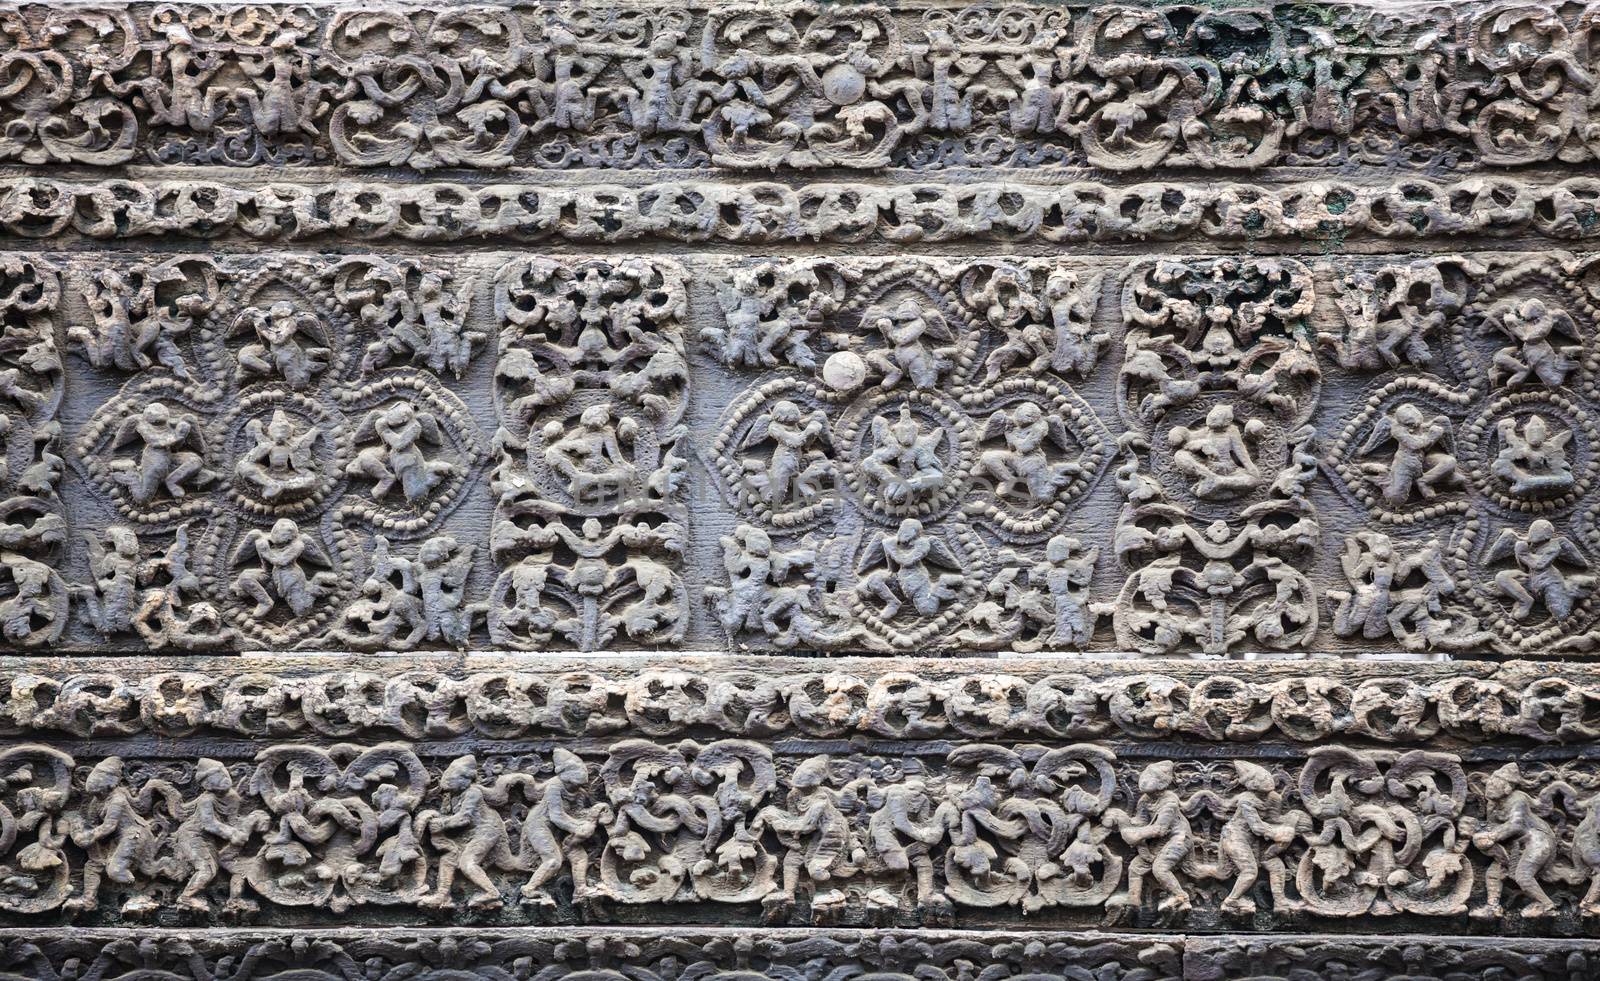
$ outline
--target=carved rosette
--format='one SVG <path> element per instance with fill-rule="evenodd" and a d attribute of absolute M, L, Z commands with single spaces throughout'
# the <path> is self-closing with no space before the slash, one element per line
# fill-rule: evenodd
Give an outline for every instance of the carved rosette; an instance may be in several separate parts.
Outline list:
<path fill-rule="evenodd" d="M 356 592 L 372 535 L 420 536 L 455 508 L 486 453 L 470 411 L 425 368 L 387 364 L 398 353 L 427 360 L 429 339 L 447 333 L 453 351 L 469 357 L 475 342 L 428 291 L 439 275 L 376 260 L 352 259 L 336 267 L 286 260 L 243 271 L 196 258 L 85 273 L 80 284 L 93 322 L 68 330 L 69 348 L 91 372 L 135 375 L 96 411 L 74 441 L 74 463 L 119 513 L 109 543 L 88 542 L 96 577 L 91 617 L 103 635 L 137 632 L 148 641 L 217 648 L 242 638 L 286 647 L 338 625 L 339 610 Z M 404 289 L 408 278 L 417 281 L 422 309 L 401 309 L 384 290 Z M 152 557 L 140 546 L 140 535 L 157 542 Z"/>
<path fill-rule="evenodd" d="M 1083 279 L 1065 266 L 1036 260 L 987 260 L 961 264 L 925 262 L 770 262 L 736 269 L 715 288 L 724 320 L 700 332 L 711 356 L 751 387 L 723 413 L 710 446 L 720 492 L 740 514 L 741 524 L 721 541 L 728 584 L 708 590 L 713 614 L 732 640 L 761 632 L 775 646 L 916 648 L 955 631 L 974 646 L 1081 646 L 1093 633 L 1093 618 L 1076 596 L 1095 557 L 1064 535 L 1050 541 L 1048 564 L 1029 569 L 1011 546 L 1037 544 L 1066 528 L 1073 504 L 1095 485 L 1110 458 L 1110 435 L 1064 376 L 1091 372 L 1106 338 L 1089 324 L 1101 277 Z M 979 584 L 987 576 L 1032 577 L 1028 601 L 984 599 Z M 1057 592 L 1044 583 L 1052 574 L 1063 581 Z"/>
<path fill-rule="evenodd" d="M 1347 421 L 1331 451 L 1332 473 L 1364 507 L 1374 527 L 1348 539 L 1345 567 L 1353 589 L 1341 597 L 1336 629 L 1343 633 L 1396 637 L 1408 646 L 1457 648 L 1486 643 L 1511 651 L 1587 649 L 1593 643 L 1593 577 L 1586 573 L 1597 544 L 1592 531 L 1597 438 L 1591 346 L 1597 311 L 1584 263 L 1562 253 L 1538 257 L 1489 259 L 1456 256 L 1389 266 L 1341 281 L 1344 331 L 1323 336 L 1345 366 L 1373 378 L 1366 401 Z M 1385 609 L 1373 604 L 1373 581 L 1394 582 Z"/>

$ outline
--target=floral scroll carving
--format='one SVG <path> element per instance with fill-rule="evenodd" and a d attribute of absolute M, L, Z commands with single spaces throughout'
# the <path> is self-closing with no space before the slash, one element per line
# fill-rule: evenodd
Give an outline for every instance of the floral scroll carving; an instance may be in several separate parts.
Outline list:
<path fill-rule="evenodd" d="M 1568 906 L 1580 917 L 1596 916 L 1600 865 L 1591 858 L 1597 811 L 1594 773 L 1582 762 L 1472 764 L 1449 752 L 1315 746 L 1300 761 L 1134 762 L 1092 743 L 1045 747 L 971 742 L 934 757 L 775 755 L 767 745 L 741 740 L 661 742 L 629 738 L 587 755 L 561 748 L 513 757 L 422 756 L 408 743 L 267 746 L 246 761 L 145 762 L 111 755 L 84 762 L 53 748 L 21 743 L 4 751 L 5 879 L 0 908 L 9 917 L 56 910 L 87 920 L 112 903 L 123 917 L 147 917 L 167 898 L 189 914 L 250 917 L 266 908 L 446 907 L 547 909 L 566 902 L 601 914 L 602 902 L 645 907 L 704 901 L 755 908 L 770 922 L 830 923 L 850 914 L 943 925 L 969 911 L 998 908 L 1083 910 L 1113 922 L 1177 917 L 1204 905 L 1223 915 L 1327 918 L 1476 917 L 1547 921 Z"/>
<path fill-rule="evenodd" d="M 1106 171 L 1146 171 L 1169 166 L 1243 172 L 1276 164 L 1411 163 L 1487 170 L 1593 161 L 1593 135 L 1584 61 L 1592 13 L 1478 3 L 1404 18 L 1362 8 L 1261 3 L 1229 11 L 1173 12 L 1137 5 L 1024 6 L 1005 14 L 984 6 L 837 9 L 811 3 L 775 10 L 758 5 L 701 5 L 648 14 L 633 11 L 594 18 L 482 5 L 439 11 L 410 3 L 346 11 L 255 6 L 184 7 L 138 4 L 65 10 L 7 7 L 9 93 L 0 104 L 7 134 L 0 155 L 16 163 L 106 166 L 134 163 L 438 168 L 593 167 L 841 168 L 1087 165 Z"/>

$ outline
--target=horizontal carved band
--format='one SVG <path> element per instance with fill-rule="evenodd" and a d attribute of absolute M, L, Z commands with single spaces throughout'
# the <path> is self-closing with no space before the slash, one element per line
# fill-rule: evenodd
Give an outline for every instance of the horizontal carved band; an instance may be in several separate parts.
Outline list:
<path fill-rule="evenodd" d="M 1472 981 L 1499 976 L 1527 981 L 1575 981 L 1592 977 L 1600 942 L 1457 938 L 1344 936 L 1255 938 L 1143 934 L 1134 939 L 1056 932 L 841 930 L 790 932 L 691 928 L 561 929 L 479 927 L 459 930 L 246 930 L 199 933 L 162 930 L 0 930 L 0 971 L 37 981 L 115 981 L 140 977 L 151 964 L 159 964 L 170 981 L 220 981 L 291 976 L 300 981 L 349 981 L 353 978 L 561 978 L 576 975 L 596 981 L 700 981 L 704 979 L 868 976 L 886 981 L 962 981 L 966 978 L 1094 981 L 1300 981 L 1307 978 L 1339 978 L 1351 981 Z"/>
<path fill-rule="evenodd" d="M 331 162 L 357 167 L 845 167 L 1065 164 L 1131 171 L 1166 166 L 1248 169 L 1270 165 L 1423 162 L 1439 167 L 1591 162 L 1595 155 L 1586 66 L 1592 8 L 1479 3 L 1382 11 L 1338 4 L 1260 4 L 1224 10 L 1081 4 L 992 7 L 696 4 L 655 11 L 608 2 L 573 14 L 556 7 L 464 6 L 441 14 L 423 5 L 388 3 L 358 8 L 140 5 L 123 6 L 0 7 L 10 45 L 0 66 L 10 83 L 0 92 L 0 161 L 105 165 L 144 162 L 247 165 Z"/>
<path fill-rule="evenodd" d="M 99 240 L 178 235 L 205 238 L 231 236 L 281 242 L 324 238 L 374 242 L 390 239 L 413 242 L 488 241 L 615 243 L 655 239 L 669 242 L 770 244 L 790 242 L 933 243 L 967 240 L 1015 243 L 1054 243 L 1201 240 L 1219 242 L 1388 240 L 1398 242 L 1442 237 L 1539 235 L 1564 242 L 1600 238 L 1600 181 L 1586 176 L 1546 182 L 1500 176 L 1449 182 L 1412 178 L 1365 183 L 1332 180 L 1277 186 L 1232 183 L 1167 181 L 1120 186 L 1087 181 L 1045 185 L 1014 182 L 914 185 L 725 183 L 697 180 L 629 186 L 588 183 L 574 187 L 533 184 L 395 184 L 346 180 L 245 186 L 201 178 L 83 182 L 0 176 L 0 231 L 41 240 L 75 233 Z"/>
<path fill-rule="evenodd" d="M 1321 744 L 1299 754 L 1222 761 L 1128 758 L 1100 743 L 934 745 L 885 756 L 844 746 L 830 752 L 778 751 L 757 741 L 623 740 L 596 747 L 461 750 L 404 743 L 249 746 L 242 756 L 196 747 L 174 759 L 110 756 L 24 743 L 0 749 L 0 914 L 143 918 L 167 908 L 181 917 L 336 914 L 358 907 L 404 911 L 518 908 L 522 917 L 575 914 L 608 923 L 624 908 L 718 902 L 731 922 L 760 915 L 773 923 L 943 925 L 990 910 L 1057 915 L 1062 922 L 1124 924 L 1237 921 L 1241 930 L 1342 918 L 1515 918 L 1530 932 L 1572 933 L 1600 913 L 1600 767 L 1579 757 L 1499 764 L 1438 750 L 1376 750 Z"/>
<path fill-rule="evenodd" d="M 1320 652 L 1439 658 L 1484 651 L 1532 657 L 1592 653 L 1600 641 L 1600 530 L 1589 517 L 1600 502 L 1600 266 L 1593 255 L 1489 253 L 1328 261 L 1289 257 L 864 258 L 566 257 L 497 253 L 418 257 L 170 254 L 89 258 L 0 253 L 0 488 L 0 634 L 12 648 L 85 650 L 426 649 L 1077 652 L 1122 656 L 1297 657 Z"/>
<path fill-rule="evenodd" d="M 286 737 L 447 739 L 462 736 L 499 739 L 636 735 L 659 737 L 702 732 L 734 737 L 1092 739 L 1320 742 L 1334 737 L 1424 746 L 1442 739 L 1573 743 L 1600 738 L 1600 669 L 1582 665 L 1513 665 L 1424 671 L 1415 666 L 1356 672 L 1338 664 L 1270 671 L 1243 665 L 1225 674 L 1129 667 L 1084 674 L 1057 662 L 1010 662 L 981 672 L 903 665 L 885 673 L 869 672 L 863 664 L 818 671 L 811 662 L 780 658 L 711 670 L 703 657 L 693 665 L 608 671 L 602 664 L 569 661 L 454 672 L 407 661 L 364 664 L 360 670 L 286 669 L 269 657 L 229 659 L 168 660 L 146 676 L 126 661 L 104 669 L 94 662 L 9 662 L 0 673 L 0 734 L 99 737 L 222 735 Z"/>

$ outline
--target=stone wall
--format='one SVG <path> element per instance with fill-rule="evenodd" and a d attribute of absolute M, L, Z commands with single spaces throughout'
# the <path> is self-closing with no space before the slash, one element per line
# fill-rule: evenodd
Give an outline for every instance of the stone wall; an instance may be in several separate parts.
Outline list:
<path fill-rule="evenodd" d="M 1600 6 L 1514 4 L 632 3 L 0 4 L 0 978 L 216 981 L 919 979 L 1600 980 L 1600 388 Z"/>

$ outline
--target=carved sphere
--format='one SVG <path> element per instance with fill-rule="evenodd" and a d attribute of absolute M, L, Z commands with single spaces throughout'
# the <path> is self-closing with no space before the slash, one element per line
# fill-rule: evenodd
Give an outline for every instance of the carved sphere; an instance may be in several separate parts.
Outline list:
<path fill-rule="evenodd" d="M 862 358 L 853 352 L 841 351 L 833 354 L 825 360 L 822 374 L 824 382 L 835 391 L 844 392 L 852 391 L 860 386 L 866 380 L 866 365 Z"/>
<path fill-rule="evenodd" d="M 859 70 L 848 64 L 836 64 L 824 73 L 821 80 L 824 94 L 835 105 L 844 106 L 856 103 L 864 97 L 866 90 L 866 79 Z"/>

